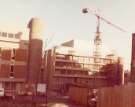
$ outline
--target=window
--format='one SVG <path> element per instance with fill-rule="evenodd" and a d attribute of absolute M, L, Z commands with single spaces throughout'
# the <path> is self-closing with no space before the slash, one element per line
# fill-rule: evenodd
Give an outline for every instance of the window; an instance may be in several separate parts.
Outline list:
<path fill-rule="evenodd" d="M 8 33 L 8 37 L 11 38 L 15 37 L 14 36 L 14 34 L 10 33 Z"/>
<path fill-rule="evenodd" d="M 14 77 L 14 67 L 15 66 L 11 65 L 10 76 L 10 77 Z"/>
<path fill-rule="evenodd" d="M 2 36 L 5 37 L 7 37 L 7 33 L 6 32 L 2 32 Z"/>
<path fill-rule="evenodd" d="M 22 32 L 17 32 L 19 33 L 15 34 L 15 38 L 18 39 L 20 39 L 22 34 Z"/>

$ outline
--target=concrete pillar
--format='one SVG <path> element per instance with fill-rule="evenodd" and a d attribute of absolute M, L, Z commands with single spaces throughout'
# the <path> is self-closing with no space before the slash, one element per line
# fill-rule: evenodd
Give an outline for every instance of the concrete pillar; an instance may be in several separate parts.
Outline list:
<path fill-rule="evenodd" d="M 118 79 L 118 85 L 124 85 L 124 76 L 123 63 L 123 59 L 120 57 L 118 57 L 117 65 Z"/>
<path fill-rule="evenodd" d="M 135 33 L 133 33 L 132 36 L 132 48 L 131 61 L 131 81 L 134 82 L 135 82 Z"/>
<path fill-rule="evenodd" d="M 39 77 L 41 68 L 42 60 L 42 47 L 43 43 L 42 38 L 42 24 L 40 20 L 36 18 L 32 18 L 29 23 L 28 25 L 29 31 L 30 29 L 29 36 L 29 49 L 28 64 L 28 83 L 33 84 L 33 85 L 37 84 Z"/>

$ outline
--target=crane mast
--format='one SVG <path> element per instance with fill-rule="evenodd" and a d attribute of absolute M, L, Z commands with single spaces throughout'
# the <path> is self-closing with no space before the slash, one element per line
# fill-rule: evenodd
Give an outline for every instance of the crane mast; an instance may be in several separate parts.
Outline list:
<path fill-rule="evenodd" d="M 100 32 L 100 18 L 101 17 L 97 16 L 97 21 L 96 34 L 94 40 L 94 47 L 95 45 L 93 54 L 94 58 L 94 63 L 99 63 L 100 62 L 99 58 L 101 57 L 101 48 L 102 42 Z"/>

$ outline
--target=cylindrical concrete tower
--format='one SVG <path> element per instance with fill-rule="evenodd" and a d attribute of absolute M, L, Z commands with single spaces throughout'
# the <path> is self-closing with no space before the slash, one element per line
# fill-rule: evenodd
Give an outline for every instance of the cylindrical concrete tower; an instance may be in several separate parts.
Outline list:
<path fill-rule="evenodd" d="M 28 26 L 30 30 L 29 35 L 29 49 L 28 64 L 28 83 L 30 83 L 34 85 L 35 84 L 37 84 L 39 77 L 41 68 L 42 58 L 42 43 L 43 45 L 42 38 L 42 25 L 41 21 L 37 18 L 32 18 L 29 23 Z"/>

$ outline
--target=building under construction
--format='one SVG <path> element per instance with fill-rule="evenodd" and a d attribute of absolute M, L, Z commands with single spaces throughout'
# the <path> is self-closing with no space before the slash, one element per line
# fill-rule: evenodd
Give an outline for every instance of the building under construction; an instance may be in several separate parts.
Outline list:
<path fill-rule="evenodd" d="M 101 63 L 99 64 L 95 64 L 94 61 L 95 58 L 93 57 L 83 56 L 79 56 L 71 54 L 64 54 L 60 53 L 55 49 L 51 49 L 45 52 L 45 65 L 46 82 L 48 85 L 48 89 L 51 91 L 53 91 L 60 94 L 67 94 L 69 90 L 70 86 L 74 85 L 82 87 L 88 87 L 92 89 L 96 89 L 100 87 L 112 86 L 122 84 L 124 83 L 123 78 L 124 78 L 123 74 L 123 70 L 122 66 L 121 59 L 112 55 L 109 55 L 104 58 L 100 58 Z M 93 67 L 94 67 L 97 66 L 99 70 L 98 72 L 93 71 Z"/>
<path fill-rule="evenodd" d="M 102 40 L 100 32 L 100 20 L 102 20 L 106 22 L 108 24 L 119 30 L 124 31 L 121 28 L 111 23 L 107 20 L 102 17 L 96 13 L 91 13 L 96 16 L 97 20 L 96 34 L 94 40 L 94 49 L 93 56 L 79 56 L 72 53 L 70 53 L 64 54 L 58 51 L 57 52 L 58 47 L 55 47 L 45 52 L 45 66 L 46 82 L 48 85 L 48 89 L 57 93 L 64 93 L 64 94 L 68 93 L 69 90 L 72 85 L 83 87 L 86 87 L 92 89 L 96 89 L 100 87 L 114 86 L 117 85 L 124 84 L 124 76 L 122 60 L 120 57 L 115 57 L 115 55 L 111 54 L 104 57 L 101 56 L 101 52 Z M 84 13 L 88 13 L 88 8 L 85 8 L 81 11 Z M 64 43 L 64 45 L 70 46 L 71 42 L 66 42 L 68 43 Z"/>
<path fill-rule="evenodd" d="M 108 91 L 104 92 L 103 87 L 111 88 L 108 87 L 115 88 L 120 87 L 124 85 L 124 75 L 122 59 L 120 57 L 116 57 L 112 54 L 103 57 L 97 54 L 98 49 L 96 49 L 94 56 L 80 56 L 75 54 L 71 52 L 65 54 L 59 51 L 57 46 L 44 52 L 43 53 L 42 46 L 43 48 L 42 33 L 42 24 L 40 20 L 36 18 L 32 18 L 28 24 L 29 34 L 29 40 L 25 41 L 21 40 L 20 37 L 23 33 L 16 33 L 11 35 L 10 33 L 0 33 L 1 39 L 0 44 L 4 43 L 8 47 L 1 47 L 0 52 L 0 89 L 4 89 L 4 96 L 9 96 L 28 95 L 26 96 L 36 95 L 40 92 L 44 95 L 51 97 L 52 96 L 59 96 L 57 95 L 64 96 L 68 96 L 70 100 L 77 102 L 86 106 L 88 103 L 92 103 L 91 100 L 92 98 L 97 98 L 95 97 L 101 98 L 100 103 L 101 106 L 103 101 L 105 103 L 102 99 L 103 96 L 107 99 L 104 95 L 109 95 L 107 94 L 102 95 L 102 93 L 110 92 Z M 135 38 L 133 33 L 132 50 L 131 76 L 132 83 L 134 81 L 134 38 Z M 99 45 L 97 43 L 99 35 L 95 35 L 95 45 Z M 96 93 L 98 89 L 102 92 L 98 95 L 92 95 Z M 125 85 L 125 88 L 122 87 L 123 93 L 127 89 Z M 70 46 L 71 41 L 67 43 L 63 43 Z M 5 38 L 9 38 L 7 42 Z M 96 33 L 99 33 L 98 29 Z M 118 95 L 116 91 L 116 96 Z M 110 107 L 109 105 L 105 107 Z M 91 96 L 95 96 L 93 97 L 91 98 Z M 103 107 L 99 106 L 97 107 Z"/>
<path fill-rule="evenodd" d="M 2 33 L 1 36 L 4 39 L 0 41 L 0 43 L 6 43 L 6 47 L 1 47 L 0 56 L 1 61 L 0 68 L 0 87 L 5 89 L 5 95 L 10 96 L 20 94 L 18 95 L 29 94 L 36 94 L 39 84 L 46 87 L 47 86 L 48 91 L 52 91 L 59 94 L 67 94 L 71 85 L 75 85 L 84 87 L 88 87 L 93 89 L 101 87 L 110 86 L 112 86 L 118 84 L 123 84 L 123 72 L 122 65 L 120 59 L 120 58 L 112 56 L 114 55 L 109 55 L 104 58 L 100 57 L 98 57 L 92 56 L 94 57 L 86 56 L 78 56 L 74 54 L 68 53 L 69 54 L 64 54 L 57 51 L 57 48 L 53 48 L 45 51 L 44 55 L 41 53 L 43 53 L 42 48 L 43 43 L 42 42 L 42 24 L 39 19 L 33 19 L 29 22 L 28 26 L 29 30 L 29 40 L 25 41 L 21 40 L 22 33 L 12 34 L 12 39 L 10 33 Z M 13 37 L 16 40 L 12 40 Z M 6 39 L 4 38 L 8 38 L 6 42 Z"/>

